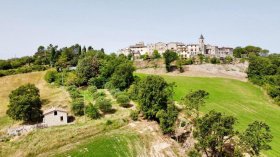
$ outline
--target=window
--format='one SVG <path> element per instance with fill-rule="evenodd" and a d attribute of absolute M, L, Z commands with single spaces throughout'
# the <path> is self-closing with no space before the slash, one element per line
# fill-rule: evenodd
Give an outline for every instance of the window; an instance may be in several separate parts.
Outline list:
<path fill-rule="evenodd" d="M 57 111 L 54 111 L 54 115 L 57 115 Z"/>
<path fill-rule="evenodd" d="M 60 121 L 63 121 L 63 116 L 61 116 L 60 119 Z"/>

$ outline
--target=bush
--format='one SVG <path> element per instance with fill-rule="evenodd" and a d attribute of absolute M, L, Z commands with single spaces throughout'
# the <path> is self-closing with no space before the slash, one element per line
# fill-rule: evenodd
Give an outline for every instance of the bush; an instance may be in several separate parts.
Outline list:
<path fill-rule="evenodd" d="M 111 95 L 115 98 L 116 98 L 120 95 L 124 95 L 126 93 L 124 92 L 123 92 L 118 89 L 113 89 L 111 90 L 110 91 Z"/>
<path fill-rule="evenodd" d="M 166 110 L 161 110 L 156 114 L 157 118 L 159 118 L 160 126 L 164 134 L 173 132 L 174 130 L 174 124 L 176 121 L 178 114 L 178 112 L 176 108 L 173 104 L 168 104 L 167 110 L 165 111 Z"/>
<path fill-rule="evenodd" d="M 225 63 L 228 64 L 232 63 L 233 62 L 233 58 L 229 56 L 226 56 L 225 59 Z"/>
<path fill-rule="evenodd" d="M 97 107 L 90 103 L 87 107 L 86 105 L 86 115 L 91 118 L 93 119 L 97 119 L 100 118 L 101 115 L 100 114 Z"/>
<path fill-rule="evenodd" d="M 81 93 L 77 90 L 75 91 L 70 92 L 70 95 L 72 99 L 75 99 L 82 98 L 82 97 Z"/>
<path fill-rule="evenodd" d="M 114 121 L 108 120 L 106 121 L 106 125 L 111 125 L 113 122 Z"/>
<path fill-rule="evenodd" d="M 137 121 L 138 119 L 139 111 L 137 110 L 133 111 L 133 109 L 130 114 L 130 118 L 134 121 Z"/>
<path fill-rule="evenodd" d="M 268 94 L 273 98 L 275 98 L 280 97 L 280 86 L 270 86 L 268 89 Z"/>
<path fill-rule="evenodd" d="M 88 90 L 91 94 L 95 94 L 93 93 L 97 92 L 97 87 L 95 86 L 90 86 L 89 85 Z"/>
<path fill-rule="evenodd" d="M 84 115 L 84 106 L 85 108 L 83 100 L 79 99 L 77 99 L 73 101 L 71 105 L 72 105 L 71 108 L 72 111 L 75 116 L 80 116 Z"/>
<path fill-rule="evenodd" d="M 130 98 L 131 99 L 136 101 L 138 98 L 138 85 L 139 84 L 136 83 L 132 84 L 129 88 L 127 92 Z"/>
<path fill-rule="evenodd" d="M 102 91 L 98 91 L 100 92 L 96 92 L 92 95 L 93 97 L 93 99 L 97 99 L 101 97 L 105 97 L 107 95 Z"/>
<path fill-rule="evenodd" d="M 130 100 L 128 96 L 124 94 L 120 94 L 122 95 L 118 95 L 117 98 L 117 103 L 121 104 L 120 105 L 120 106 L 125 107 L 129 107 L 129 104 Z"/>
<path fill-rule="evenodd" d="M 210 59 L 210 62 L 213 64 L 219 64 L 220 62 L 220 60 L 218 58 L 214 57 Z"/>
<path fill-rule="evenodd" d="M 77 73 L 72 72 L 68 72 L 66 77 L 65 78 L 65 84 L 66 86 L 75 85 L 79 85 L 80 84 L 79 79 L 76 74 Z"/>
<path fill-rule="evenodd" d="M 112 110 L 112 106 L 111 101 L 105 98 L 101 97 L 96 100 L 96 105 L 101 111 L 105 113 L 106 112 L 110 112 Z"/>
<path fill-rule="evenodd" d="M 95 86 L 99 89 L 102 89 L 104 86 L 106 82 L 106 79 L 104 77 L 100 76 L 96 77 L 94 77 L 89 80 L 88 83 L 89 84 L 93 86 Z"/>
<path fill-rule="evenodd" d="M 45 80 L 49 83 L 51 83 L 55 81 L 56 80 L 56 76 L 58 72 L 54 70 L 49 70 L 51 71 L 47 71 L 44 77 Z"/>

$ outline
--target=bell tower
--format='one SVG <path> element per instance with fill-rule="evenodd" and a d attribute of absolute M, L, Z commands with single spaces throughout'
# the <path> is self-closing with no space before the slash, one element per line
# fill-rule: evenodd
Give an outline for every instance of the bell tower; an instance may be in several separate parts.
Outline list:
<path fill-rule="evenodd" d="M 205 54 L 205 49 L 204 38 L 202 34 L 201 35 L 199 39 L 199 46 L 201 54 Z"/>

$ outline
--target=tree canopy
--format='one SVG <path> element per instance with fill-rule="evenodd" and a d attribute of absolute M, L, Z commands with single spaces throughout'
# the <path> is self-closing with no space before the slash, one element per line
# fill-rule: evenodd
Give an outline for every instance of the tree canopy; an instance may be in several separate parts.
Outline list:
<path fill-rule="evenodd" d="M 171 63 L 177 59 L 178 59 L 178 56 L 176 52 L 170 50 L 166 50 L 163 54 L 164 59 L 166 67 L 167 72 L 170 72 L 171 70 Z"/>
<path fill-rule="evenodd" d="M 36 88 L 34 84 L 27 84 L 22 86 L 21 86 L 16 89 L 10 93 L 9 97 L 10 99 L 10 103 L 8 106 L 7 114 L 13 119 L 16 120 L 22 120 L 26 122 L 38 122 L 41 120 L 42 116 L 41 106 L 41 102 L 38 88 Z"/>

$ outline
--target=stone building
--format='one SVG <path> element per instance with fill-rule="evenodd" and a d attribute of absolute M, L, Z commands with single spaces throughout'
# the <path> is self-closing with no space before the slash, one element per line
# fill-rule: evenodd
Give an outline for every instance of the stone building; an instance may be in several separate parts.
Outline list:
<path fill-rule="evenodd" d="M 53 107 L 43 112 L 43 124 L 46 124 L 48 126 L 53 126 L 64 125 L 68 123 L 68 114 L 64 109 L 60 108 Z"/>
<path fill-rule="evenodd" d="M 159 42 L 155 44 L 148 44 L 147 46 L 142 42 L 136 44 L 124 49 L 122 49 L 117 53 L 121 53 L 125 55 L 129 55 L 130 54 L 139 56 L 145 54 L 152 55 L 153 51 L 156 50 L 162 55 L 166 50 L 171 50 L 177 52 L 180 57 L 183 58 L 189 58 L 197 56 L 199 54 L 210 57 L 224 58 L 227 56 L 233 56 L 233 48 L 227 47 L 222 47 L 214 46 L 209 44 L 205 44 L 203 35 L 201 35 L 198 40 L 198 44 L 185 44 L 181 42 L 173 42 L 167 43 Z"/>

